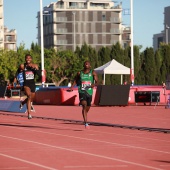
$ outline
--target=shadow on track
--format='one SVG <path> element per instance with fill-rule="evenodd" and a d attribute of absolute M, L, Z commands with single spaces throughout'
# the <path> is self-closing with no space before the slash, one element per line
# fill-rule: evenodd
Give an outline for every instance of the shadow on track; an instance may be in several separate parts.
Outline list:
<path fill-rule="evenodd" d="M 127 129 L 138 130 L 145 131 L 154 132 L 169 133 L 170 133 L 170 129 L 160 128 L 145 127 L 137 126 L 131 126 L 127 125 L 115 124 L 106 123 L 98 122 L 90 122 L 88 123 L 94 126 L 101 126 L 114 127 Z M 73 124 L 83 124 L 83 121 L 76 120 L 66 119 L 57 118 L 41 117 L 33 116 L 33 118 L 39 119 L 50 120 L 59 121 L 63 121 L 68 123 L 69 122 Z M 27 116 L 13 114 L 5 113 L 0 113 L 2 115 L 10 116 L 14 116 L 27 117 Z"/>

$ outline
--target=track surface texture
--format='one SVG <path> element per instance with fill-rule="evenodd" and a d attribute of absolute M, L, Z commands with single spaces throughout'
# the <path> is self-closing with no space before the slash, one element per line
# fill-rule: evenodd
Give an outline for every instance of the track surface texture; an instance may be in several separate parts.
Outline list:
<path fill-rule="evenodd" d="M 82 121 L 81 106 L 62 106 L 34 105 L 36 112 L 32 112 L 33 119 L 28 120 L 26 114 L 7 112 L 0 111 L 0 170 L 12 169 L 13 170 L 97 170 L 143 170 L 147 169 L 158 170 L 170 170 L 170 109 L 165 109 L 165 106 L 159 106 L 154 107 L 154 105 L 148 106 L 139 106 L 113 107 L 102 107 L 92 106 L 88 114 L 88 120 L 90 123 L 90 129 L 85 129 Z"/>

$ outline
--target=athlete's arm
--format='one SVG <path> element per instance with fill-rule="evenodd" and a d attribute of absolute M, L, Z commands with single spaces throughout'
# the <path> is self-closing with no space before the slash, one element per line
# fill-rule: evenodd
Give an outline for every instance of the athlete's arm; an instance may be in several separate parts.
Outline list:
<path fill-rule="evenodd" d="M 18 68 L 15 74 L 15 76 L 13 82 L 13 86 L 16 87 L 17 83 L 17 75 L 19 74 L 19 70 L 21 69 Z"/>
<path fill-rule="evenodd" d="M 98 85 L 98 77 L 97 73 L 93 70 L 94 83 L 90 86 L 93 88 L 93 87 Z"/>
<path fill-rule="evenodd" d="M 35 70 L 35 72 L 40 78 L 41 76 L 41 70 Z"/>
<path fill-rule="evenodd" d="M 34 69 L 35 74 L 37 74 L 40 78 L 41 76 L 41 70 L 39 70 L 39 68 L 37 64 L 32 64 L 32 62 L 29 66 Z"/>
<path fill-rule="evenodd" d="M 72 85 L 69 89 L 72 90 L 72 89 L 77 83 L 80 79 L 80 73 L 79 71 L 75 77 L 74 81 Z"/>

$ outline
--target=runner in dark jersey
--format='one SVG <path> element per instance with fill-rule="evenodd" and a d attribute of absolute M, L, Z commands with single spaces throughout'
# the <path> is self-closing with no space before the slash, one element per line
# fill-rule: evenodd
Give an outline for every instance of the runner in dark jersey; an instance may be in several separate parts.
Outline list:
<path fill-rule="evenodd" d="M 92 100 L 93 91 L 93 87 L 97 85 L 98 83 L 98 78 L 97 73 L 93 70 L 91 70 L 90 62 L 89 61 L 85 61 L 83 67 L 84 65 L 84 69 L 82 71 L 78 72 L 76 76 L 72 86 L 70 87 L 70 91 L 78 82 L 78 88 L 80 104 L 82 107 L 82 113 L 84 121 L 85 127 L 86 128 L 87 128 L 88 130 L 89 126 L 87 122 L 87 114 L 90 109 Z"/>
<path fill-rule="evenodd" d="M 35 75 L 41 76 L 41 69 L 40 71 L 37 64 L 33 64 L 32 61 L 32 56 L 28 54 L 25 57 L 24 69 L 23 73 L 24 81 L 23 85 L 24 87 L 24 91 L 27 97 L 23 102 L 22 100 L 20 104 L 20 108 L 21 110 L 23 106 L 26 102 L 27 105 L 28 119 L 31 119 L 32 118 L 31 113 L 31 102 L 33 102 L 35 95 L 35 87 L 36 89 L 35 82 Z"/>

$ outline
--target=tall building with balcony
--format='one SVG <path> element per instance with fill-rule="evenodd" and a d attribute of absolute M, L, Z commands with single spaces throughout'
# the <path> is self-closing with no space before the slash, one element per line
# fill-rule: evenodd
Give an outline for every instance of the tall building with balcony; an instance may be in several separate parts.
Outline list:
<path fill-rule="evenodd" d="M 131 44 L 131 28 L 129 27 L 124 27 L 126 26 L 122 27 L 122 32 L 123 30 L 122 35 L 122 44 L 123 42 L 122 46 L 125 47 L 132 45 Z"/>
<path fill-rule="evenodd" d="M 6 27 L 4 27 L 4 49 L 12 50 L 16 51 L 17 49 L 17 43 L 16 45 L 17 39 L 17 34 L 15 29 L 8 30 L 8 28 Z"/>
<path fill-rule="evenodd" d="M 159 47 L 161 42 L 162 43 L 166 43 L 166 44 L 170 43 L 170 6 L 166 7 L 164 9 L 164 20 L 163 25 L 164 23 L 164 29 L 161 33 L 155 34 L 153 36 L 153 46 L 154 50 L 157 50 Z"/>
<path fill-rule="evenodd" d="M 164 36 L 164 40 L 167 44 L 168 43 L 170 42 L 170 6 L 166 7 L 164 9 L 164 29 L 165 33 Z"/>
<path fill-rule="evenodd" d="M 8 30 L 8 28 L 4 26 L 4 15 L 3 4 L 3 0 L 0 0 L 0 49 L 14 50 L 15 52 L 17 49 L 17 44 L 16 46 L 17 39 L 17 35 L 16 30 L 12 29 L 13 30 Z"/>
<path fill-rule="evenodd" d="M 43 12 L 44 12 L 43 16 L 44 48 L 54 48 L 57 50 L 63 50 L 67 49 L 75 51 L 76 45 L 80 47 L 85 43 L 97 49 L 98 49 L 104 46 L 111 46 L 118 42 L 122 45 L 124 44 L 122 37 L 123 30 L 122 23 L 122 5 L 115 5 L 112 0 L 60 0 L 51 4 L 43 8 Z M 40 11 L 37 15 L 38 21 L 38 44 L 41 45 L 41 36 L 40 29 L 41 31 L 40 16 Z M 125 38 L 126 43 L 128 42 L 126 36 Z M 50 11 L 47 15 L 46 11 Z"/>
<path fill-rule="evenodd" d="M 4 21 L 3 8 L 3 0 L 0 0 L 0 49 L 4 49 Z"/>

